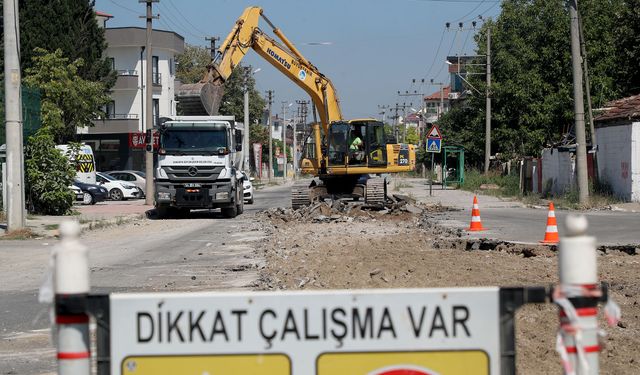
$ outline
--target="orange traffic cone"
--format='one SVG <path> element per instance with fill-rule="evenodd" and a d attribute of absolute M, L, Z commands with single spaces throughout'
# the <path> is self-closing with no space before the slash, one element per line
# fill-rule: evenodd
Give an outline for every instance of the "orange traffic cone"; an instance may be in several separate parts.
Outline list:
<path fill-rule="evenodd" d="M 480 214 L 477 197 L 475 196 L 474 196 L 472 212 L 472 216 L 470 226 L 467 231 L 482 231 L 487 229 L 483 228 L 480 216 Z"/>
<path fill-rule="evenodd" d="M 552 202 L 550 202 L 544 240 L 540 241 L 541 243 L 550 244 L 556 244 L 559 242 L 559 238 L 556 218 L 555 215 L 554 206 Z"/>

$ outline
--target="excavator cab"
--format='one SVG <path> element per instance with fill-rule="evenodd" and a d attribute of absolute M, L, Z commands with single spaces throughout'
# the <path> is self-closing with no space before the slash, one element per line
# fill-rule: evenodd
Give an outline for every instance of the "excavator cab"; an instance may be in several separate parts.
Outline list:
<path fill-rule="evenodd" d="M 372 167 L 383 167 L 387 165 L 387 159 L 386 146 L 383 123 L 375 120 L 354 120 L 346 122 L 335 122 L 330 125 L 329 130 L 329 137 L 327 157 L 329 166 Z"/>

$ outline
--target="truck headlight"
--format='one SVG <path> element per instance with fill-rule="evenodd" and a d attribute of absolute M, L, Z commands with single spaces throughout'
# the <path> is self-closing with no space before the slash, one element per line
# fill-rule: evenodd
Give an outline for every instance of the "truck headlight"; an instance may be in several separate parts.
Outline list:
<path fill-rule="evenodd" d="M 171 194 L 168 192 L 158 192 L 157 195 L 158 199 L 161 200 L 170 200 L 171 198 Z"/>
<path fill-rule="evenodd" d="M 215 194 L 215 199 L 217 200 L 228 199 L 229 197 L 229 193 L 227 192 L 219 192 Z"/>

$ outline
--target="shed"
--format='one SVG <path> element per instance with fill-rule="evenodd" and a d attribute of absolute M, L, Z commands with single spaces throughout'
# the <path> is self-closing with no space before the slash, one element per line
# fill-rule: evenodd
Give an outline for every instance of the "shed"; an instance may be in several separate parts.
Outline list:
<path fill-rule="evenodd" d="M 626 201 L 640 202 L 640 94 L 609 102 L 601 113 L 594 118 L 598 153 L 598 168 L 600 179 L 610 185 L 615 195 Z"/>

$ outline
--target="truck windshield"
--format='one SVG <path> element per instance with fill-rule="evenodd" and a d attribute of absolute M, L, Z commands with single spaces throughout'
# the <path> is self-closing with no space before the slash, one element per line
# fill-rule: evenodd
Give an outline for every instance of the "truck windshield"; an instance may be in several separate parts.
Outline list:
<path fill-rule="evenodd" d="M 168 153 L 182 153 L 205 152 L 217 153 L 219 149 L 228 147 L 226 133 L 225 129 L 214 129 L 188 128 L 186 129 L 168 129 L 161 135 L 161 147 Z"/>

